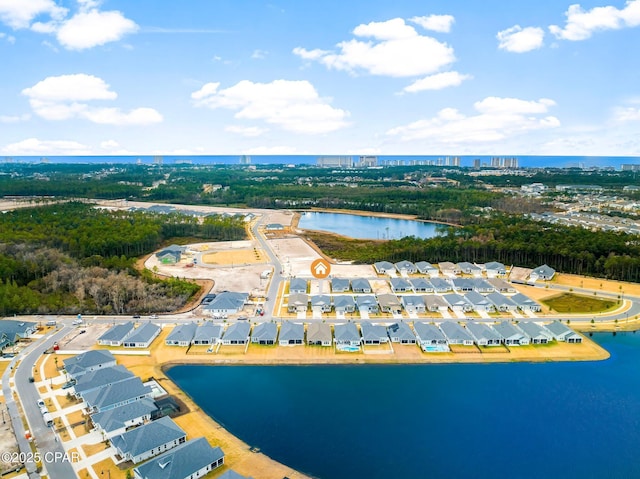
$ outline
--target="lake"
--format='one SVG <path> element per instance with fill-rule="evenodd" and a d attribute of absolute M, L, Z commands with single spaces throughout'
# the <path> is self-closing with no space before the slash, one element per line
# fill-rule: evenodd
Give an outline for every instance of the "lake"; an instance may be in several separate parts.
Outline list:
<path fill-rule="evenodd" d="M 326 231 L 358 239 L 398 239 L 408 236 L 413 236 L 421 238 L 429 238 L 439 235 L 438 229 L 443 226 L 439 224 L 412 220 L 357 215 L 338 213 L 310 212 L 302 212 L 298 227 L 304 229 Z"/>
<path fill-rule="evenodd" d="M 597 362 L 413 365 L 223 366 L 176 366 L 167 373 L 204 411 L 250 445 L 255 446 L 274 459 L 313 476 L 324 479 L 383 478 L 563 478 L 568 479 L 640 477 L 638 449 L 640 442 L 640 334 L 618 333 L 616 337 L 604 333 L 593 338 L 612 353 L 610 360 Z"/>

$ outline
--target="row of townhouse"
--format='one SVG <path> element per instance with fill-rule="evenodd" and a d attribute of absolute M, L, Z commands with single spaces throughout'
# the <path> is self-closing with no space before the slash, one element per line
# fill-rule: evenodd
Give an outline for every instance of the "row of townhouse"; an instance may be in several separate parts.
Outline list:
<path fill-rule="evenodd" d="M 134 322 L 130 321 L 125 323 L 115 324 L 99 337 L 97 341 L 99 345 L 116 347 L 123 346 L 127 348 L 148 348 L 161 332 L 161 327 L 155 323 L 149 322 L 144 322 L 136 327 Z"/>
<path fill-rule="evenodd" d="M 331 295 L 309 295 L 301 293 L 290 294 L 288 298 L 287 309 L 290 313 L 306 312 L 310 308 L 315 313 L 328 313 L 334 310 L 338 313 L 354 313 L 356 310 L 373 314 L 381 312 L 400 314 L 403 309 L 410 313 L 443 312 L 448 310 L 466 312 L 478 311 L 489 312 L 512 312 L 517 310 L 537 312 L 541 311 L 541 305 L 535 301 L 520 293 L 510 296 L 495 291 L 485 295 L 472 290 L 463 295 L 457 293 L 435 294 L 410 294 L 406 291 L 399 296 L 389 293 L 374 295 L 364 295 L 352 296 L 347 294 Z"/>

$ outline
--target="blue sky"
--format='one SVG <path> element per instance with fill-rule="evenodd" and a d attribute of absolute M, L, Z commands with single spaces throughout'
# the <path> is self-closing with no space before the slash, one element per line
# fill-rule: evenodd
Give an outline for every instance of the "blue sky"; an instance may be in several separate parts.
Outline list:
<path fill-rule="evenodd" d="M 178 2 L 159 0 L 0 0 L 0 156 L 38 155 L 249 154 L 584 155 L 640 156 L 640 0 L 591 0 L 578 3 L 559 0 L 484 0 L 307 1 L 197 0 Z"/>

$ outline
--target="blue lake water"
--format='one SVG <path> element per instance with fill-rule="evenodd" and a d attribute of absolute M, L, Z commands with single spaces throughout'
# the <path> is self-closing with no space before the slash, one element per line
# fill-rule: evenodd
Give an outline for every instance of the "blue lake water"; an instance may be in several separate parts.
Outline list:
<path fill-rule="evenodd" d="M 390 218 L 374 217 L 337 213 L 309 212 L 302 212 L 298 227 L 304 229 L 326 231 L 358 239 L 397 239 L 408 236 L 413 236 L 421 238 L 429 238 L 439 235 L 438 230 L 442 225 L 426 222 Z"/>
<path fill-rule="evenodd" d="M 593 337 L 612 354 L 610 360 L 598 362 L 414 365 L 221 366 L 175 366 L 167 374 L 213 418 L 243 440 L 278 461 L 321 479 L 383 478 L 636 478 L 640 477 L 640 373 L 640 334 L 620 333 Z"/>

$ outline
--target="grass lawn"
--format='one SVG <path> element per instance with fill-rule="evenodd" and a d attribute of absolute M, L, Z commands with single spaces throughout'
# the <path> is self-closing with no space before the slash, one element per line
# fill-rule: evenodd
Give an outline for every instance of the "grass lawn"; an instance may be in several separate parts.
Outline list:
<path fill-rule="evenodd" d="M 610 311 L 616 309 L 620 304 L 615 301 L 602 299 L 594 297 L 579 295 L 571 293 L 563 293 L 543 300 L 541 301 L 552 310 L 559 313 L 600 313 Z"/>

